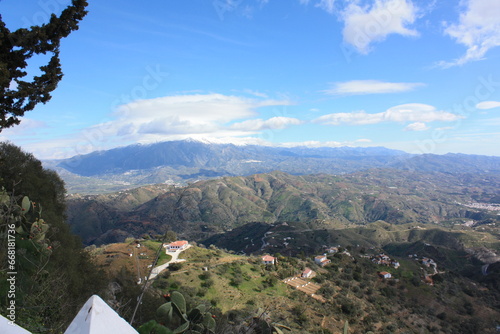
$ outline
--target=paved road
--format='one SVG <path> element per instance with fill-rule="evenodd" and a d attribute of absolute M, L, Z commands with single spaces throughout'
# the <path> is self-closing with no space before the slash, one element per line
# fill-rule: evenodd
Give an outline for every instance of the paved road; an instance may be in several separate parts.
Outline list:
<path fill-rule="evenodd" d="M 183 262 L 187 260 L 183 259 L 178 259 L 179 256 L 181 252 L 191 247 L 191 245 L 189 245 L 183 250 L 182 250 L 174 252 L 168 252 L 167 254 L 172 256 L 172 259 L 168 262 L 159 266 L 155 267 L 152 271 L 150 276 L 149 277 L 149 281 L 157 277 L 161 272 L 167 268 L 168 268 L 169 264 L 174 263 Z"/>

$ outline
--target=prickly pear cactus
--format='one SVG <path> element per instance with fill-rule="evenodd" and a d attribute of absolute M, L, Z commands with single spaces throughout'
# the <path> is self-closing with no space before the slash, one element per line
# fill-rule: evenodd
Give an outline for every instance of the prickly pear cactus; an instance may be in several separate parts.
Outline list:
<path fill-rule="evenodd" d="M 159 307 L 156 313 L 156 320 L 152 320 L 141 326 L 138 330 L 140 334 L 170 334 L 207 333 L 215 333 L 216 322 L 213 315 L 207 311 L 205 305 L 199 305 L 191 310 L 187 310 L 185 298 L 179 291 L 174 291 L 166 297 L 170 300 Z M 174 323 L 181 324 L 172 328 Z"/>

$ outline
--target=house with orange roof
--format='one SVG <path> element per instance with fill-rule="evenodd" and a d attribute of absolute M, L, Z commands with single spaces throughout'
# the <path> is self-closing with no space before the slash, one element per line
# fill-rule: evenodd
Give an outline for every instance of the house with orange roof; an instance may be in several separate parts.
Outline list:
<path fill-rule="evenodd" d="M 267 265 L 274 264 L 278 261 L 277 260 L 275 257 L 268 255 L 266 255 L 262 257 L 262 262 Z"/>
<path fill-rule="evenodd" d="M 179 250 L 183 250 L 187 248 L 189 246 L 189 242 L 185 240 L 179 240 L 166 245 L 166 251 L 169 252 L 175 252 Z"/>
<path fill-rule="evenodd" d="M 392 277 L 392 276 L 389 272 L 383 271 L 378 273 L 381 278 L 383 278 L 387 279 Z"/>
<path fill-rule="evenodd" d="M 331 262 L 331 260 L 327 259 L 326 255 L 320 255 L 315 257 L 315 263 L 323 267 Z"/>
<path fill-rule="evenodd" d="M 301 277 L 304 278 L 308 278 L 312 276 L 313 272 L 311 269 L 306 267 L 304 271 L 302 272 Z"/>

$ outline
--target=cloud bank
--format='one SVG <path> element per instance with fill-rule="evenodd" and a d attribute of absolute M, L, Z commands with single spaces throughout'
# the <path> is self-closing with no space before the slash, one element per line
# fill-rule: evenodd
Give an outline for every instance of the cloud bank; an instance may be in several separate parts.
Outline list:
<path fill-rule="evenodd" d="M 100 125 L 119 136 L 135 138 L 139 138 L 143 141 L 152 141 L 165 140 L 174 136 L 178 138 L 183 137 L 203 136 L 210 137 L 240 136 L 264 129 L 282 129 L 292 125 L 300 124 L 299 120 L 283 117 L 275 117 L 268 120 L 258 119 L 252 119 L 231 125 L 228 123 L 242 119 L 255 118 L 258 114 L 256 110 L 261 107 L 272 106 L 289 105 L 290 101 L 266 99 L 254 99 L 218 94 L 199 94 L 195 95 L 188 95 L 170 96 L 146 100 L 140 100 L 119 106 L 114 114 L 116 120 Z"/>
<path fill-rule="evenodd" d="M 491 109 L 495 108 L 500 107 L 500 102 L 498 101 L 485 101 L 478 103 L 476 106 L 477 109 Z"/>
<path fill-rule="evenodd" d="M 423 123 L 437 121 L 443 121 L 445 122 L 454 121 L 463 117 L 449 112 L 438 110 L 434 106 L 423 104 L 414 103 L 412 104 L 405 104 L 392 107 L 383 112 L 371 114 L 364 111 L 358 111 L 350 113 L 335 113 L 324 115 L 314 120 L 313 122 L 328 125 L 339 125 L 343 124 L 354 125 L 360 125 L 375 124 L 383 122 L 398 122 L 402 123 L 409 122 L 419 122 Z M 421 127 L 421 125 L 414 125 L 409 129 Z"/>
<path fill-rule="evenodd" d="M 425 84 L 419 83 L 407 83 L 385 82 L 374 80 L 353 80 L 351 81 L 334 83 L 330 89 L 323 91 L 325 93 L 329 95 L 357 95 L 372 94 L 395 93 L 410 91 Z"/>

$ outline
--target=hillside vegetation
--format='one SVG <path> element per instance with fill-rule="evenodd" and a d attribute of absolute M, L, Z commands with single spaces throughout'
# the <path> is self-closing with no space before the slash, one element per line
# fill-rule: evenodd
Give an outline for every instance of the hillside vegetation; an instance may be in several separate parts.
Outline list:
<path fill-rule="evenodd" d="M 348 252 L 340 248 L 338 253 L 328 255 L 331 263 L 322 268 L 315 264 L 312 255 L 292 257 L 276 254 L 277 263 L 273 265 L 263 265 L 261 257 L 234 255 L 212 246 L 208 248 L 194 246 L 182 253 L 181 258 L 187 259 L 181 265 L 166 271 L 155 280 L 151 293 L 161 296 L 179 290 L 186 298 L 188 309 L 203 303 L 211 313 L 216 315 L 217 324 L 216 333 L 260 333 L 256 321 L 283 325 L 293 333 L 341 333 L 347 321 L 350 333 L 461 333 L 493 333 L 500 311 L 500 292 L 490 284 L 467 278 L 459 274 L 446 263 L 437 260 L 439 273 L 426 280 L 423 273 L 432 271 L 417 260 L 404 255 L 390 257 L 402 264 L 398 269 L 373 263 L 370 257 L 384 250 L 348 246 Z M 291 278 L 298 278 L 306 267 L 314 269 L 313 277 L 299 279 L 306 284 L 316 288 L 313 296 L 307 289 L 293 287 L 285 283 Z M 441 250 L 428 248 L 423 244 L 410 247 L 420 258 L 437 254 Z M 383 279 L 378 276 L 379 271 L 389 271 L 393 276 L 389 279 Z M 462 264 L 470 263 L 470 259 L 461 258 Z M 461 257 L 458 253 L 447 254 Z"/>
<path fill-rule="evenodd" d="M 63 182 L 54 171 L 44 169 L 38 159 L 15 146 L 7 143 L 0 143 L 0 289 L 2 296 L 0 303 L 2 314 L 6 315 L 7 306 L 11 306 L 11 302 L 15 301 L 15 322 L 34 333 L 60 333 L 64 331 L 85 301 L 93 294 L 101 291 L 106 285 L 103 274 L 94 264 L 88 253 L 83 250 L 82 244 L 78 237 L 71 233 L 65 219 L 65 191 Z M 9 240 L 9 256 L 7 256 L 7 246 Z M 14 281 L 7 281 L 14 276 Z M 12 242 L 16 247 L 11 247 Z"/>
<path fill-rule="evenodd" d="M 291 222 L 312 224 L 312 229 L 353 227 L 381 221 L 394 225 L 415 224 L 437 224 L 449 228 L 467 221 L 479 224 L 497 221 L 497 216 L 495 212 L 470 207 L 470 203 L 497 201 L 500 177 L 495 174 L 469 175 L 457 175 L 438 173 L 425 173 L 397 170 L 376 169 L 347 175 L 337 176 L 321 174 L 317 175 L 295 176 L 279 172 L 241 177 L 228 177 L 212 180 L 200 181 L 185 187 L 175 187 L 163 186 L 154 191 L 149 191 L 142 199 L 123 202 L 117 199 L 135 197 L 134 193 L 145 193 L 144 189 L 115 194 L 68 198 L 68 222 L 74 231 L 81 235 L 86 244 L 121 241 L 130 236 L 163 234 L 168 228 L 194 240 L 201 240 L 214 234 L 230 230 L 242 225 L 255 222 L 270 224 L 281 222 Z"/>

